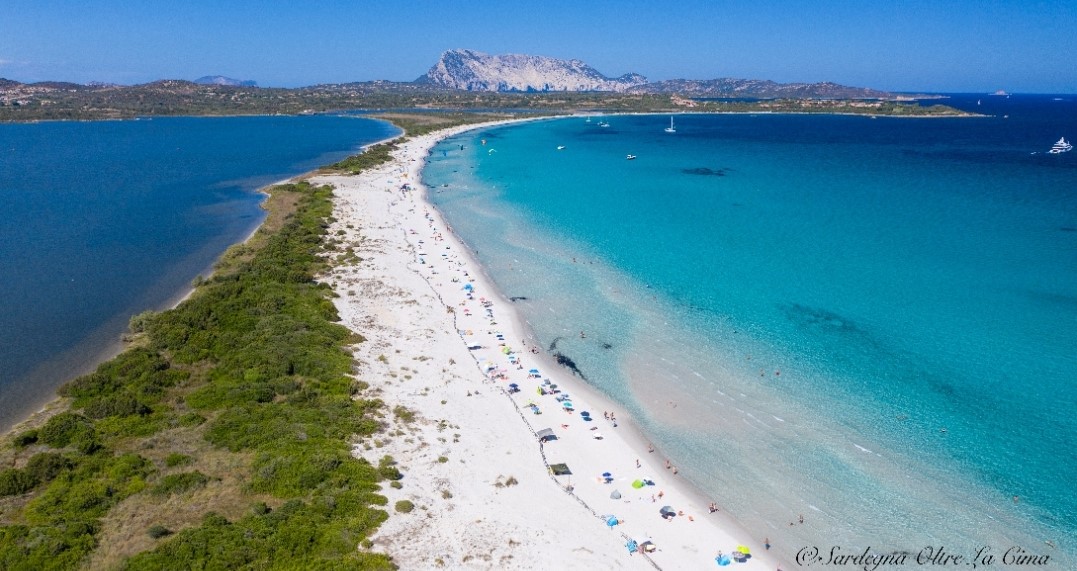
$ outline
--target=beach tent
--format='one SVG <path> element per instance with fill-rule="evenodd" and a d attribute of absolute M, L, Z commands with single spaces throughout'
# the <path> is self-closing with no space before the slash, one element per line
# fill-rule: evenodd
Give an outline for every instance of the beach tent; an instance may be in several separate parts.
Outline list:
<path fill-rule="evenodd" d="M 566 463 L 559 463 L 550 465 L 550 470 L 555 476 L 566 475 L 571 475 L 572 473 Z"/>
<path fill-rule="evenodd" d="M 663 518 L 667 518 L 671 517 L 676 516 L 676 511 L 672 507 L 667 505 L 668 506 L 663 506 L 660 510 L 660 514 Z"/>
<path fill-rule="evenodd" d="M 639 543 L 639 547 L 644 553 L 648 553 L 652 552 L 656 550 L 656 546 L 652 539 L 648 537 L 644 539 Z"/>
<path fill-rule="evenodd" d="M 540 441 L 556 440 L 556 436 L 551 428 L 548 428 L 537 431 L 537 435 Z"/>
<path fill-rule="evenodd" d="M 619 491 L 615 490 L 610 494 L 610 499 L 621 499 L 621 495 Z"/>

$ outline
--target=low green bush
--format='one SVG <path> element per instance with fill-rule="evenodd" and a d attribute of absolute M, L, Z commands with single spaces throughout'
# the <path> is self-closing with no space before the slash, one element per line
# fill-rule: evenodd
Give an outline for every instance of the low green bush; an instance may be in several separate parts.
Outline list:
<path fill-rule="evenodd" d="M 0 472 L 0 497 L 18 495 L 25 493 L 36 487 L 39 481 L 26 471 L 19 469 L 5 469 Z"/>
<path fill-rule="evenodd" d="M 28 430 L 15 436 L 12 443 L 18 448 L 24 448 L 38 442 L 39 434 L 37 430 Z"/>
<path fill-rule="evenodd" d="M 40 453 L 31 457 L 24 470 L 37 481 L 42 483 L 46 483 L 51 481 L 61 474 L 63 471 L 72 469 L 75 465 L 70 459 L 61 454 L 55 453 Z"/>
<path fill-rule="evenodd" d="M 164 477 L 157 485 L 152 488 L 151 492 L 156 495 L 167 495 L 183 493 L 204 487 L 208 484 L 210 478 L 204 474 L 198 471 L 194 471 L 175 474 L 171 474 Z"/>
<path fill-rule="evenodd" d="M 85 416 L 72 412 L 62 412 L 49 419 L 39 432 L 39 437 L 42 443 L 55 448 L 65 447 L 77 441 L 93 440 L 93 425 Z"/>
<path fill-rule="evenodd" d="M 166 467 L 174 467 L 189 464 L 193 461 L 190 456 L 178 453 L 170 453 L 165 459 L 165 463 Z"/>
<path fill-rule="evenodd" d="M 158 539 L 172 535 L 173 532 L 169 529 L 161 525 L 154 525 L 147 529 L 147 534 L 153 539 Z"/>

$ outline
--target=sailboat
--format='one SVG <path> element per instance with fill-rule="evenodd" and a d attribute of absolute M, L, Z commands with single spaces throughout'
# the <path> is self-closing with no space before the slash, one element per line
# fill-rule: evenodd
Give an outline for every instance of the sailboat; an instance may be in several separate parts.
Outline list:
<path fill-rule="evenodd" d="M 673 120 L 673 116 L 671 116 L 670 119 L 670 126 L 664 129 L 664 132 L 669 133 L 676 133 L 676 131 Z"/>
<path fill-rule="evenodd" d="M 1052 147 L 1048 152 L 1050 154 L 1059 154 L 1073 150 L 1073 145 L 1066 141 L 1064 137 L 1061 137 Z"/>

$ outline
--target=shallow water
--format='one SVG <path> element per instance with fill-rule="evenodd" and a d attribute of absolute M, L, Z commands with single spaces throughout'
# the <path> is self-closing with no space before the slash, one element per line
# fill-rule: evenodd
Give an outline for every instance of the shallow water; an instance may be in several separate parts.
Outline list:
<path fill-rule="evenodd" d="M 4 215 L 0 237 L 0 428 L 16 422 L 54 396 L 55 388 L 114 348 L 130 316 L 146 309 L 166 307 L 184 293 L 194 277 L 208 272 L 213 261 L 229 246 L 244 239 L 262 220 L 260 187 L 342 158 L 366 144 L 391 136 L 397 130 L 386 123 L 367 119 L 314 116 L 304 117 L 157 118 L 137 121 L 69 122 L 0 125 L 0 210 Z"/>
<path fill-rule="evenodd" d="M 677 134 L 663 133 L 668 116 L 613 116 L 607 129 L 577 117 L 474 132 L 446 140 L 433 151 L 424 175 L 436 203 L 506 295 L 528 298 L 517 303 L 543 345 L 572 357 L 589 382 L 626 406 L 661 447 L 702 489 L 789 559 L 804 544 L 916 551 L 929 543 L 971 553 L 985 545 L 1002 552 L 1012 544 L 1062 557 L 1069 568 L 1076 548 L 1064 540 L 1077 534 L 1077 502 L 1071 483 L 1077 464 L 1074 450 L 1077 359 L 1077 156 L 1043 154 L 1059 136 L 1077 136 L 1077 102 L 1032 96 L 986 102 L 991 111 L 1010 118 L 906 120 L 827 116 L 679 116 Z"/>

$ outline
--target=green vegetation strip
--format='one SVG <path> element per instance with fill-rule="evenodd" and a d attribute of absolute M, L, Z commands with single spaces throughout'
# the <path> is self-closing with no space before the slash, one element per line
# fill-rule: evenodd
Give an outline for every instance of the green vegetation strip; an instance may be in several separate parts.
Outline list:
<path fill-rule="evenodd" d="M 346 346 L 363 340 L 339 325 L 329 286 L 314 281 L 325 265 L 321 255 L 331 210 L 331 189 L 302 182 L 270 189 L 288 212 L 276 212 L 250 243 L 237 246 L 220 262 L 217 272 L 175 309 L 131 319 L 137 345 L 61 389 L 71 408 L 52 417 L 40 428 L 16 435 L 0 455 L 8 468 L 0 471 L 0 568 L 8 570 L 69 569 L 84 567 L 135 569 L 393 569 L 389 557 L 360 551 L 358 547 L 388 516 L 378 482 L 401 477 L 388 458 L 375 466 L 350 454 L 350 442 L 379 431 L 382 403 L 354 397 L 362 383 L 349 377 L 353 362 Z M 134 530 L 124 526 L 125 517 L 142 517 L 146 524 Z M 363 167 L 388 159 L 387 152 L 362 159 Z M 101 555 L 108 547 L 120 554 Z"/>

